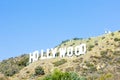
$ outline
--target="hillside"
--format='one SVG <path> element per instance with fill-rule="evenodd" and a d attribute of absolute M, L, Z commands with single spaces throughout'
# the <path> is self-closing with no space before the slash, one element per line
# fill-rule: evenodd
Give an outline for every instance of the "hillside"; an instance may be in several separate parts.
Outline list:
<path fill-rule="evenodd" d="M 62 58 L 56 57 L 58 58 L 50 59 L 40 60 L 35 62 L 28 65 L 26 65 L 27 63 L 28 58 L 23 57 L 25 58 L 18 57 L 21 59 L 15 58 L 9 59 L 1 62 L 0 65 L 0 71 L 3 78 L 6 78 L 1 80 L 41 80 L 46 76 L 53 73 L 56 68 L 64 72 L 74 72 L 78 74 L 80 76 L 84 77 L 88 80 L 119 80 L 120 76 L 119 77 L 120 73 L 120 31 L 117 31 L 109 34 L 104 34 L 100 36 L 96 37 L 92 37 L 87 39 L 75 38 L 70 40 L 62 41 L 62 43 L 60 45 L 56 46 L 58 49 L 62 47 L 67 47 L 72 46 L 74 47 L 82 43 L 85 43 L 87 46 L 87 51 L 85 55 L 69 57 Z M 13 65 L 13 63 L 19 68 L 17 72 L 13 71 L 17 67 L 13 67 L 13 69 L 12 71 L 16 73 L 13 75 L 6 75 L 6 72 L 4 72 L 5 69 L 5 71 L 7 70 L 8 72 L 9 66 L 6 68 L 4 67 L 9 63 L 7 62 L 11 63 L 8 65 Z M 44 74 L 40 75 L 35 75 L 35 70 L 38 66 L 42 67 L 44 71 Z M 17 61 L 17 62 L 15 61 L 16 59 Z M 3 75 L 4 73 L 5 75 L 5 76 Z M 18 63 L 19 61 L 19 65 Z M 23 63 L 24 62 L 26 63 Z M 11 66 L 10 67 L 11 69 Z"/>
<path fill-rule="evenodd" d="M 6 60 L 4 60 L 1 62 L 0 63 L 0 77 L 2 77 L 4 78 L 4 76 L 12 76 L 17 73 L 22 69 L 27 66 L 29 57 L 28 54 L 24 54 L 20 56 L 14 58 L 12 57 Z M 3 74 L 4 74 L 4 75 L 3 76 Z M 5 78 L 6 80 L 6 77 Z M 1 80 L 1 78 L 0 79 Z"/>

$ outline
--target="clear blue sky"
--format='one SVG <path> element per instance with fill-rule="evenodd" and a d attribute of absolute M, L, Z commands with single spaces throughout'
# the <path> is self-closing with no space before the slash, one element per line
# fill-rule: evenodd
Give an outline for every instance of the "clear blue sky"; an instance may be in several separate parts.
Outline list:
<path fill-rule="evenodd" d="M 13 57 L 18 56 L 24 53 L 29 53 L 34 51 L 37 50 L 45 49 L 54 47 L 60 43 L 64 40 L 69 39 L 76 37 L 81 38 L 85 38 L 93 36 L 100 35 L 104 33 L 104 30 L 108 30 L 115 31 L 120 29 L 120 0 L 0 0 L 0 60 L 6 59 L 13 56 Z"/>

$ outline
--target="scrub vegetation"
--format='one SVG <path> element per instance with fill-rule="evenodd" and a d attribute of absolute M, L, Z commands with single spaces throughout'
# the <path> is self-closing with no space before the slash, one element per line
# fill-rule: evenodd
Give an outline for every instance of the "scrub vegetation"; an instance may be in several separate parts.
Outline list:
<path fill-rule="evenodd" d="M 56 46 L 56 48 L 67 47 L 71 46 L 74 47 L 83 43 L 85 43 L 87 46 L 87 51 L 84 55 L 68 57 L 60 58 L 61 57 L 52 58 L 54 59 L 39 60 L 33 63 L 29 64 L 28 61 L 28 55 L 23 55 L 18 57 L 12 58 L 10 58 L 1 62 L 0 63 L 0 80 L 119 80 L 120 78 L 120 31 L 118 31 L 111 33 L 102 35 L 97 37 L 91 37 L 87 39 L 78 38 L 74 38 L 70 40 L 61 41 L 63 42 L 60 45 Z"/>

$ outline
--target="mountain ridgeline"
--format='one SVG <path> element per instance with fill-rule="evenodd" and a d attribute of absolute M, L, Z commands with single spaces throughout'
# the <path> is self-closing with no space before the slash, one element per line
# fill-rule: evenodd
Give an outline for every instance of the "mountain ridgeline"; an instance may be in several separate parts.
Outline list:
<path fill-rule="evenodd" d="M 39 60 L 30 64 L 29 63 L 29 55 L 27 54 L 25 54 L 21 56 L 13 58 L 10 58 L 1 62 L 0 63 L 0 80 L 119 80 L 120 78 L 120 31 L 110 33 L 101 35 L 102 36 L 87 38 L 89 39 L 75 38 L 68 40 L 62 41 L 62 43 L 54 48 L 60 48 L 67 47 L 71 46 L 74 47 L 83 43 L 85 43 L 87 47 L 87 52 L 83 55 L 78 56 L 66 57 L 62 58 L 58 57 L 51 59 L 47 59 Z M 57 53 L 58 55 L 60 54 L 58 53 Z"/>

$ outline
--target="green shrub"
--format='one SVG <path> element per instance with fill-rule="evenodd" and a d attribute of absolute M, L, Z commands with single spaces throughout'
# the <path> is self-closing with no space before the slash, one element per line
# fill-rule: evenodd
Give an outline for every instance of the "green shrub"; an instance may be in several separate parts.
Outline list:
<path fill-rule="evenodd" d="M 116 34 L 112 33 L 110 34 L 113 36 Z"/>
<path fill-rule="evenodd" d="M 66 41 L 62 41 L 62 43 L 65 43 L 69 41 L 70 40 L 64 40 Z"/>
<path fill-rule="evenodd" d="M 63 59 L 59 60 L 61 61 L 57 61 L 53 63 L 55 65 L 53 66 L 58 66 L 63 64 L 67 62 L 67 60 Z"/>
<path fill-rule="evenodd" d="M 120 39 L 119 38 L 115 38 L 114 41 L 120 41 Z"/>
<path fill-rule="evenodd" d="M 66 46 L 66 44 L 63 45 Z"/>
<path fill-rule="evenodd" d="M 98 44 L 99 43 L 95 43 L 96 47 Z"/>
<path fill-rule="evenodd" d="M 84 61 L 84 62 L 88 68 L 89 67 L 90 67 L 95 65 L 92 64 L 88 61 Z"/>
<path fill-rule="evenodd" d="M 92 73 L 98 70 L 96 68 L 95 66 L 91 66 L 88 70 L 91 74 Z"/>
<path fill-rule="evenodd" d="M 45 73 L 44 74 L 44 70 L 41 66 L 37 66 L 35 69 L 35 75 L 44 75 Z"/>
<path fill-rule="evenodd" d="M 84 38 L 73 38 L 73 40 L 82 40 Z"/>
<path fill-rule="evenodd" d="M 29 58 L 24 56 L 21 60 L 17 62 L 18 66 L 24 66 L 25 67 L 29 61 Z"/>
<path fill-rule="evenodd" d="M 91 38 L 88 38 L 88 40 L 91 40 Z"/>
<path fill-rule="evenodd" d="M 107 55 L 107 51 L 102 51 L 100 52 L 101 56 L 106 56 Z"/>
<path fill-rule="evenodd" d="M 30 71 L 26 71 L 26 73 L 30 73 Z"/>
<path fill-rule="evenodd" d="M 43 80 L 88 80 L 84 77 L 79 77 L 76 73 L 72 72 L 63 72 L 59 70 L 55 69 L 57 70 L 53 70 L 55 71 L 51 74 L 46 76 Z"/>
<path fill-rule="evenodd" d="M 102 40 L 106 38 L 104 37 L 103 35 Z"/>

